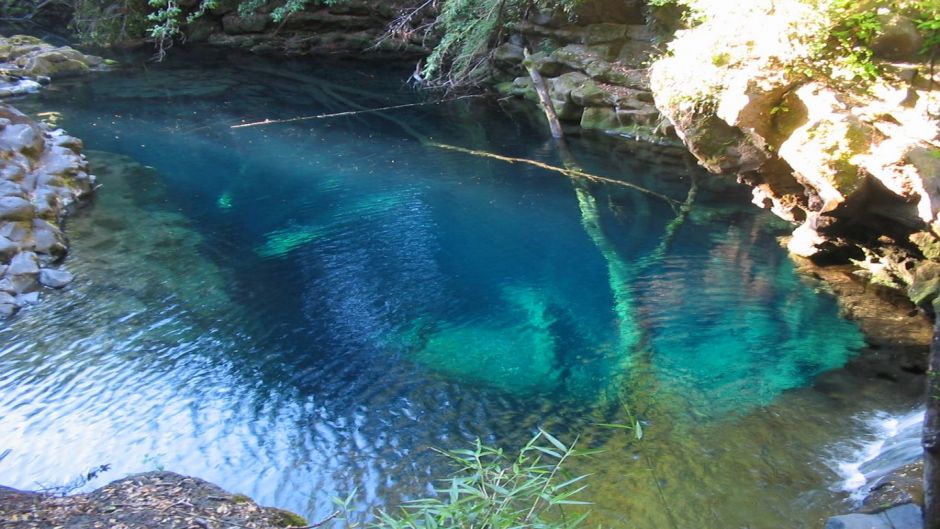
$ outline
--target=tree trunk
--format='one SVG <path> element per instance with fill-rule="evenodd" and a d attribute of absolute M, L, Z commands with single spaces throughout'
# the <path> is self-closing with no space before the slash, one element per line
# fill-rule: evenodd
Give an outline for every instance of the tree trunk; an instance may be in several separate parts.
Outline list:
<path fill-rule="evenodd" d="M 940 303 L 934 302 L 935 315 L 934 332 L 931 345 L 927 374 L 926 407 L 922 442 L 924 450 L 924 508 L 925 529 L 940 529 Z"/>
<path fill-rule="evenodd" d="M 532 81 L 541 105 L 549 124 L 553 138 L 562 139 L 564 135 L 544 80 L 539 71 L 533 67 L 527 62 L 530 55 L 528 48 L 523 50 L 525 59 L 524 63 Z"/>

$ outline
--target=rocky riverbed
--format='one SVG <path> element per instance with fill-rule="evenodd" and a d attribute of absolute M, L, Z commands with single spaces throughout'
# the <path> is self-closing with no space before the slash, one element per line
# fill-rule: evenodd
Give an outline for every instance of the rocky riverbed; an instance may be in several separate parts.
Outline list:
<path fill-rule="evenodd" d="M 0 317 L 10 316 L 24 306 L 38 301 L 43 288 L 62 288 L 72 280 L 72 274 L 58 266 L 67 253 L 68 243 L 62 229 L 62 223 L 70 205 L 94 192 L 95 177 L 90 173 L 86 159 L 81 153 L 83 143 L 63 131 L 35 121 L 9 105 L 0 105 L 0 211 Z"/>
<path fill-rule="evenodd" d="M 43 493 L 21 491 L 0 486 L 0 526 L 18 528 L 55 527 L 73 529 L 108 527 L 115 529 L 154 528 L 196 528 L 207 529 L 226 528 L 263 529 L 279 527 L 304 527 L 308 525 L 302 517 L 284 510 L 259 506 L 247 496 L 228 492 L 215 485 L 201 479 L 160 471 L 133 475 L 116 481 L 89 493 L 66 496 Z"/>

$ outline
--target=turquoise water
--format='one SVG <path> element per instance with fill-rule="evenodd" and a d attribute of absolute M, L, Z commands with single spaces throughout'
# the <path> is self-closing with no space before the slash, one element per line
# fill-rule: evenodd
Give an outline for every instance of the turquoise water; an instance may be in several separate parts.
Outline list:
<path fill-rule="evenodd" d="M 338 118 L 234 129 L 232 124 L 415 102 L 422 97 L 401 85 L 411 65 L 286 63 L 220 56 L 201 62 L 149 64 L 102 77 L 92 84 L 54 88 L 19 106 L 45 116 L 84 140 L 102 185 L 94 205 L 79 211 L 67 222 L 73 250 L 65 266 L 79 277 L 73 285 L 0 326 L 0 448 L 13 450 L 0 464 L 6 486 L 62 483 L 94 465 L 111 463 L 106 479 L 157 467 L 190 473 L 319 520 L 332 511 L 328 498 L 358 488 L 360 507 L 390 505 L 422 493 L 449 469 L 430 447 L 457 448 L 476 438 L 516 447 L 540 427 L 609 452 L 581 465 L 599 475 L 591 490 L 597 521 L 630 527 L 810 527 L 841 506 L 845 495 L 831 494 L 819 447 L 853 433 L 851 415 L 888 402 L 901 407 L 909 402 L 883 381 L 864 393 L 848 374 L 822 389 L 813 386 L 820 374 L 844 366 L 865 347 L 857 326 L 839 317 L 835 302 L 797 275 L 775 238 L 786 230 L 749 206 L 747 193 L 698 177 L 690 213 L 680 214 L 694 180 L 683 167 L 644 165 L 613 142 L 572 139 L 572 153 L 584 170 L 654 190 L 655 195 L 616 185 L 574 181 L 560 174 L 435 147 L 441 143 L 563 165 L 556 149 L 532 114 L 480 99 Z M 642 442 L 596 423 L 627 422 L 625 405 L 643 421 L 647 434 Z"/>

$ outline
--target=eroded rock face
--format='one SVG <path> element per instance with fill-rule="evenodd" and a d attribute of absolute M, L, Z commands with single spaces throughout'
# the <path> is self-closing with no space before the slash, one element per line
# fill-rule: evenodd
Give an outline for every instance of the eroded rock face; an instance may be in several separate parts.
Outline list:
<path fill-rule="evenodd" d="M 102 527 L 148 528 L 153 527 L 263 527 L 267 528 L 304 527 L 309 524 L 301 516 L 279 509 L 260 506 L 246 496 L 228 492 L 215 485 L 200 479 L 167 472 L 149 472 L 128 476 L 88 493 L 65 496 L 23 491 L 0 486 L 0 518 L 14 521 L 17 526 L 67 527 L 71 528 Z"/>
<path fill-rule="evenodd" d="M 940 95 L 928 82 L 919 82 L 915 71 L 894 72 L 862 91 L 849 83 L 823 82 L 808 77 L 791 65 L 805 64 L 813 52 L 808 44 L 825 21 L 806 4 L 792 0 L 775 2 L 772 12 L 750 4 L 720 13 L 694 29 L 679 32 L 670 47 L 672 54 L 654 63 L 650 80 L 658 109 L 668 117 L 691 152 L 710 172 L 734 175 L 754 190 L 754 203 L 798 225 L 788 246 L 793 253 L 822 260 L 854 260 L 869 270 L 876 282 L 918 291 L 918 300 L 929 303 L 937 294 L 936 288 L 925 294 L 921 277 L 934 277 L 918 268 L 930 260 L 923 248 L 937 246 L 940 229 L 940 124 L 937 111 Z M 906 20 L 894 16 L 876 49 L 883 57 L 909 56 L 917 41 Z"/>
<path fill-rule="evenodd" d="M 684 149 L 656 107 L 650 89 L 647 64 L 654 50 L 654 34 L 644 22 L 646 6 L 641 2 L 587 2 L 572 17 L 559 12 L 540 12 L 511 27 L 516 32 L 493 53 L 494 77 L 508 80 L 495 86 L 502 93 L 537 102 L 535 91 L 524 66 L 537 70 L 547 82 L 554 107 L 560 121 L 568 126 L 622 137 L 633 142 L 644 141 L 643 148 L 662 158 L 671 156 L 678 161 L 685 156 Z M 535 50 L 523 63 L 523 44 Z"/>
<path fill-rule="evenodd" d="M 52 80 L 85 75 L 93 71 L 108 69 L 102 57 L 86 55 L 68 46 L 56 47 L 37 38 L 23 35 L 15 35 L 10 37 L 0 37 L 0 69 L 4 73 L 0 77 L 0 98 L 30 93 L 38 91 L 42 83 L 46 83 Z"/>
<path fill-rule="evenodd" d="M 217 8 L 182 28 L 188 42 L 206 42 L 215 46 L 243 49 L 255 53 L 272 53 L 290 55 L 345 55 L 358 54 L 364 51 L 377 52 L 389 51 L 399 57 L 408 55 L 425 56 L 430 52 L 428 45 L 433 43 L 433 37 L 417 29 L 429 23 L 434 11 L 429 4 L 411 20 L 398 26 L 399 31 L 386 35 L 389 27 L 409 4 L 401 1 L 383 2 L 369 2 L 365 0 L 350 0 L 331 5 L 312 4 L 302 11 L 290 14 L 276 23 L 264 8 L 255 14 L 242 14 L 238 12 L 238 2 L 220 2 Z"/>
<path fill-rule="evenodd" d="M 81 151 L 81 141 L 33 120 L 11 107 L 0 104 L 0 273 L 0 315 L 11 315 L 21 306 L 38 301 L 40 287 L 62 288 L 72 280 L 71 273 L 53 268 L 66 256 L 67 241 L 59 225 L 71 204 L 93 192 L 95 177 L 88 172 L 88 165 Z"/>

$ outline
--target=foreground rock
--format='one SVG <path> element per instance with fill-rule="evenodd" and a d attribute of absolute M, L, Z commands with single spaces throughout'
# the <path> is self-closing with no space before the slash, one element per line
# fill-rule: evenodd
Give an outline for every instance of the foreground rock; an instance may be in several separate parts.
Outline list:
<path fill-rule="evenodd" d="M 38 91 L 41 85 L 52 80 L 85 75 L 93 71 L 108 69 L 103 58 L 84 54 L 68 46 L 56 47 L 32 36 L 15 35 L 10 37 L 0 37 L 0 82 L 0 98 L 30 93 Z"/>
<path fill-rule="evenodd" d="M 206 481 L 169 472 L 151 472 L 129 476 L 89 493 L 60 497 L 0 487 L 0 519 L 3 527 L 26 528 L 51 527 L 78 529 L 106 527 L 127 529 L 144 528 L 179 528 L 224 529 L 235 527 L 247 529 L 281 527 L 302 527 L 307 525 L 304 519 L 287 511 L 259 506 L 246 496 L 230 493 Z"/>
<path fill-rule="evenodd" d="M 912 503 L 891 508 L 876 514 L 864 514 L 856 513 L 832 517 L 826 522 L 825 529 L 921 529 L 923 525 L 923 516 L 920 508 Z"/>
<path fill-rule="evenodd" d="M 11 315 L 22 306 L 36 302 L 42 285 L 52 288 L 62 288 L 72 280 L 71 273 L 52 268 L 63 259 L 67 251 L 67 242 L 60 225 L 70 205 L 93 192 L 95 177 L 89 173 L 87 162 L 81 153 L 82 143 L 62 131 L 34 121 L 12 107 L 0 104 L 0 317 Z"/>

